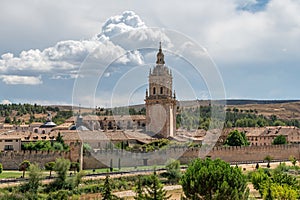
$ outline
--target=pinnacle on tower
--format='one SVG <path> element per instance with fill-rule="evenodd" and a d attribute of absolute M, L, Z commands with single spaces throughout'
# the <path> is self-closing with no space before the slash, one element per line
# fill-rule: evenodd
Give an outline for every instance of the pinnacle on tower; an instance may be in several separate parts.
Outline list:
<path fill-rule="evenodd" d="M 159 52 L 157 54 L 157 59 L 156 64 L 163 64 L 161 65 L 165 64 L 164 58 L 164 54 L 162 53 L 161 42 L 159 44 Z"/>

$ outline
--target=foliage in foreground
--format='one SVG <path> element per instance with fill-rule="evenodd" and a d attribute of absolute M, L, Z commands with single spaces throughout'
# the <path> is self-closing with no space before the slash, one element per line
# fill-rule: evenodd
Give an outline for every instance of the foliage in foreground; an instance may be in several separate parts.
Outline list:
<path fill-rule="evenodd" d="M 108 174 L 105 179 L 102 193 L 102 199 L 105 200 L 115 200 L 119 199 L 119 198 L 112 194 L 112 190 L 110 181 L 109 176 Z"/>
<path fill-rule="evenodd" d="M 134 189 L 136 193 L 136 196 L 133 198 L 136 200 L 166 200 L 170 198 L 171 197 L 167 195 L 167 191 L 163 188 L 164 186 L 159 179 L 158 174 L 157 176 L 156 171 L 153 171 L 155 172 L 151 175 L 150 176 L 148 181 L 149 181 L 144 188 L 141 186 L 145 184 L 143 184 L 141 178 L 139 177 L 135 187 Z"/>
<path fill-rule="evenodd" d="M 169 183 L 173 184 L 177 184 L 179 181 L 182 175 L 182 174 L 180 170 L 180 161 L 178 160 L 170 159 L 167 163 L 166 168 L 166 172 L 161 175 L 167 178 Z"/>
<path fill-rule="evenodd" d="M 247 199 L 249 194 L 249 190 L 247 187 L 247 178 L 243 175 L 241 169 L 236 167 L 232 167 L 227 163 L 219 159 L 213 160 L 206 158 L 205 160 L 197 159 L 192 162 L 188 167 L 186 171 L 183 175 L 181 179 L 181 184 L 186 198 L 189 199 L 196 200 L 205 199 L 209 200 L 214 199 Z"/>
<path fill-rule="evenodd" d="M 250 174 L 250 178 L 252 183 L 253 183 L 254 188 L 259 191 L 259 192 L 263 198 L 264 199 L 283 199 L 294 200 L 300 198 L 299 193 L 300 195 L 300 184 L 298 180 L 293 176 L 288 174 L 289 167 L 287 166 L 283 163 L 273 170 L 267 169 L 261 169 L 261 168 Z"/>

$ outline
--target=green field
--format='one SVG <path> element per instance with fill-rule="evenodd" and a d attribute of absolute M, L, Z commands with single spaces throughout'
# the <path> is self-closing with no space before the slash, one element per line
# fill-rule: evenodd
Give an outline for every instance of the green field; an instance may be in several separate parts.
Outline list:
<path fill-rule="evenodd" d="M 4 170 L 0 175 L 0 179 L 16 178 L 20 178 L 23 174 L 23 172 L 22 171 L 14 170 Z M 43 174 L 44 177 L 49 176 L 49 171 L 44 171 Z M 28 178 L 28 172 L 25 173 L 25 178 Z M 52 176 L 55 175 L 55 172 L 52 172 Z"/>
<path fill-rule="evenodd" d="M 5 170 L 6 171 L 3 171 L 0 175 L 0 179 L 15 178 L 20 178 L 22 175 L 22 171 Z M 25 175 L 26 177 L 26 174 Z"/>

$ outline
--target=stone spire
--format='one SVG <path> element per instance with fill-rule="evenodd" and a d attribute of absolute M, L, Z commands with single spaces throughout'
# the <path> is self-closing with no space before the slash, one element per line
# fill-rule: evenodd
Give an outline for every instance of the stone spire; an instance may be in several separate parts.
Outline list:
<path fill-rule="evenodd" d="M 161 42 L 159 44 L 159 52 L 157 54 L 157 59 L 156 64 L 163 64 L 161 65 L 165 64 L 164 58 L 164 54 L 162 53 Z"/>

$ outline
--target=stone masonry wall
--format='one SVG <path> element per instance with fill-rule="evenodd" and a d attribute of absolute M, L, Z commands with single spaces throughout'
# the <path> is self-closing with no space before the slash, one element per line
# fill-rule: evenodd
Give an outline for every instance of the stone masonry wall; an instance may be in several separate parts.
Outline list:
<path fill-rule="evenodd" d="M 269 155 L 275 160 L 287 160 L 291 155 L 296 157 L 299 161 L 300 157 L 300 144 L 294 144 L 292 145 L 260 146 L 238 147 L 218 147 L 210 149 L 199 148 L 173 147 L 158 152 L 146 153 L 135 153 L 119 150 L 99 150 L 95 152 L 87 153 L 83 155 L 83 169 L 94 169 L 112 166 L 115 168 L 122 167 L 131 167 L 149 165 L 165 165 L 170 158 L 179 159 L 183 163 L 188 163 L 192 160 L 198 157 L 204 157 L 208 156 L 213 159 L 220 158 L 228 162 L 259 161 L 263 161 L 266 156 Z M 39 163 L 42 167 L 46 162 L 54 161 L 58 158 L 63 157 L 61 158 L 69 159 L 73 162 L 77 162 L 79 157 L 77 150 L 74 152 L 63 152 L 39 151 L 0 152 L 0 163 L 2 163 L 4 169 L 17 170 L 20 163 L 24 160 L 28 160 L 33 163 Z"/>
<path fill-rule="evenodd" d="M 228 162 L 254 161 L 262 161 L 268 155 L 269 155 L 275 160 L 285 160 L 289 159 L 290 156 L 295 156 L 299 161 L 300 157 L 300 146 L 299 144 L 295 144 L 293 145 L 282 145 L 262 146 L 240 147 L 230 147 L 214 148 L 209 154 L 210 157 L 214 159 L 216 158 L 220 158 Z"/>
<path fill-rule="evenodd" d="M 96 152 L 91 153 L 83 155 L 83 169 L 94 169 L 103 167 L 107 167 L 111 166 L 116 168 L 120 166 L 123 167 L 131 167 L 147 165 L 165 165 L 170 158 L 179 159 L 182 164 L 187 164 L 192 160 L 198 157 L 204 158 L 204 157 L 208 156 L 214 159 L 219 158 L 229 162 L 261 161 L 263 161 L 266 156 L 269 155 L 275 160 L 287 160 L 292 155 L 299 159 L 300 159 L 300 144 L 295 144 L 293 145 L 286 145 L 264 146 L 235 147 L 229 147 L 215 148 L 206 150 L 202 148 L 201 151 L 197 148 L 192 148 L 176 147 L 165 150 L 162 150 L 158 152 L 145 154 L 146 153 L 130 153 L 125 151 L 119 150 L 100 150 Z"/>
<path fill-rule="evenodd" d="M 20 162 L 21 164 L 24 160 L 28 160 L 32 163 L 37 163 L 42 167 L 43 167 L 45 163 L 53 161 L 57 160 L 55 159 L 57 158 L 61 158 L 70 159 L 70 153 L 68 152 L 62 152 L 42 151 L 20 151 L 16 152 L 12 151 L 9 151 L 5 152 L 1 152 L 0 155 L 0 163 L 2 163 L 3 167 L 3 169 L 8 170 L 18 170 L 19 168 Z"/>

